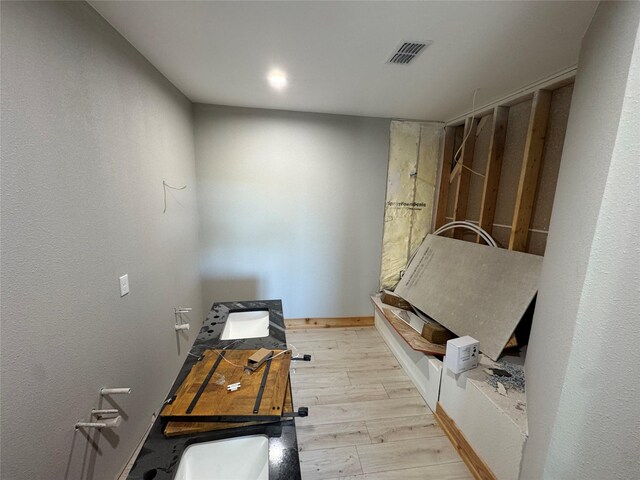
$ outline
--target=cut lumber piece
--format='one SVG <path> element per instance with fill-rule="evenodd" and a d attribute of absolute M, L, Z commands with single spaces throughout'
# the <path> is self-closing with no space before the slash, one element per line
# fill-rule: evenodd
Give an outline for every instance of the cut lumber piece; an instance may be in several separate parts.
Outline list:
<path fill-rule="evenodd" d="M 479 226 L 491 235 L 494 219 L 500 178 L 507 130 L 509 107 L 498 106 L 494 108 L 493 116 L 491 137 L 484 181 L 479 222 Z M 484 242 L 478 235 L 477 243 Z"/>
<path fill-rule="evenodd" d="M 436 211 L 435 226 L 434 230 L 436 230 L 446 223 L 446 214 L 450 184 L 451 164 L 454 152 L 455 134 L 455 127 L 449 126 L 445 128 L 444 145 L 442 155 L 440 181 Z"/>
<path fill-rule="evenodd" d="M 543 153 L 551 102 L 551 92 L 547 90 L 537 90 L 533 97 L 522 166 L 516 199 L 509 244 L 509 250 L 526 251 L 530 224 Z"/>
<path fill-rule="evenodd" d="M 391 292 L 385 289 L 381 294 L 380 298 L 381 298 L 382 303 L 405 310 L 409 311 L 413 311 L 411 304 L 405 300 Z"/>
<path fill-rule="evenodd" d="M 465 136 L 466 140 L 463 145 L 459 161 L 457 166 L 460 170 L 455 181 L 455 186 L 454 221 L 461 221 L 466 219 L 466 215 L 468 202 L 471 170 L 472 169 L 476 137 L 476 130 L 478 121 L 474 118 L 468 117 L 465 123 Z M 464 232 L 459 228 L 454 231 L 454 238 L 461 238 Z"/>
<path fill-rule="evenodd" d="M 432 235 L 428 235 L 408 267 L 395 292 L 430 317 L 459 336 L 469 335 L 480 342 L 480 350 L 495 362 L 501 353 L 536 294 L 543 257 Z"/>
<path fill-rule="evenodd" d="M 425 322 L 422 331 L 422 337 L 426 339 L 430 342 L 435 344 L 444 345 L 448 340 L 456 337 L 457 336 L 441 325 L 435 322 Z"/>

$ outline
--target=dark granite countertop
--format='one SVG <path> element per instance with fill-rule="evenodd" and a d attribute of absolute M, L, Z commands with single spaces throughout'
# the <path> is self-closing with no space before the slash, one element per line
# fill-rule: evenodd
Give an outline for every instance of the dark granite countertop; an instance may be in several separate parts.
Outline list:
<path fill-rule="evenodd" d="M 294 419 L 288 419 L 275 423 L 202 433 L 178 437 L 166 438 L 163 433 L 165 423 L 159 416 L 154 423 L 128 477 L 131 480 L 169 480 L 173 478 L 183 452 L 190 444 L 250 435 L 265 435 L 269 437 L 269 480 L 297 480 L 301 479 L 297 440 Z M 264 301 L 230 302 L 214 304 L 191 349 L 170 391 L 168 398 L 173 396 L 201 354 L 208 349 L 221 349 L 227 347 L 231 349 L 257 349 L 261 348 L 286 349 L 286 339 L 281 300 L 266 300 Z M 219 340 L 229 312 L 236 309 L 269 309 L 269 337 L 240 340 Z"/>

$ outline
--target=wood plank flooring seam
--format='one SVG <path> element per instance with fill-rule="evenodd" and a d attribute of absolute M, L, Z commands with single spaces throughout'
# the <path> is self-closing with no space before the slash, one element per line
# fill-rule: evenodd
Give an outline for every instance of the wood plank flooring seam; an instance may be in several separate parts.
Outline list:
<path fill-rule="evenodd" d="M 368 480 L 374 478 L 380 478 L 382 473 L 385 478 L 390 478 L 383 474 L 395 473 L 399 474 L 394 478 L 403 479 L 409 474 L 416 472 L 416 471 L 430 469 L 431 465 L 427 467 L 413 467 L 400 469 L 372 474 L 362 474 L 345 477 L 337 477 L 324 480 Z M 453 476 L 447 475 L 446 479 L 439 476 L 437 480 L 474 480 L 464 463 L 460 461 L 444 464 L 434 465 L 434 467 L 441 467 L 447 465 L 454 466 L 457 471 L 453 473 Z M 429 478 L 435 480 L 434 476 Z M 425 477 L 419 477 L 422 479 Z"/>

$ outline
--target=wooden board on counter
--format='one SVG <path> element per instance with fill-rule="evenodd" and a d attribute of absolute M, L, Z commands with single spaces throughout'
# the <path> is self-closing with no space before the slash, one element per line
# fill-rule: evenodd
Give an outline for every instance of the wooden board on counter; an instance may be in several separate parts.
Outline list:
<path fill-rule="evenodd" d="M 185 435 L 221 430 L 244 427 L 262 424 L 272 423 L 280 421 L 281 418 L 267 421 L 239 422 L 187 422 L 169 421 L 164 430 L 165 437 L 175 437 Z M 285 413 L 291 413 L 294 411 L 291 392 L 290 382 L 288 380 L 283 411 Z"/>
<path fill-rule="evenodd" d="M 173 402 L 165 406 L 160 415 L 166 419 L 201 422 L 206 421 L 259 421 L 280 419 L 283 411 L 291 359 L 291 351 L 274 350 L 274 356 L 256 371 L 250 374 L 244 372 L 244 368 L 248 359 L 257 350 L 206 350 L 201 361 L 195 364 L 177 391 Z M 258 410 L 254 412 L 262 381 L 268 369 L 268 373 Z M 241 385 L 239 390 L 232 392 L 227 391 L 226 386 L 240 381 Z M 214 382 L 217 374 L 225 377 L 225 385 L 219 385 Z"/>

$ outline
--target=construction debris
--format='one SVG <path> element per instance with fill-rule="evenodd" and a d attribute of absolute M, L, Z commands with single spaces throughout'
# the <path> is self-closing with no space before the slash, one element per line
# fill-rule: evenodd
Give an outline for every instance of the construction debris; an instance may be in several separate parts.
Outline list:
<path fill-rule="evenodd" d="M 486 374 L 490 375 L 494 375 L 500 377 L 511 377 L 512 375 L 507 371 L 503 369 L 493 368 L 491 369 L 483 369 Z"/>
<path fill-rule="evenodd" d="M 512 389 L 519 392 L 525 392 L 525 375 L 524 368 L 522 365 L 501 361 L 495 364 L 500 368 L 486 368 L 482 370 L 488 375 L 487 383 L 495 388 L 499 388 L 498 385 L 501 384 L 507 390 Z"/>
<path fill-rule="evenodd" d="M 507 391 L 505 387 L 502 383 L 498 382 L 497 383 L 497 390 L 500 395 L 507 396 Z"/>

